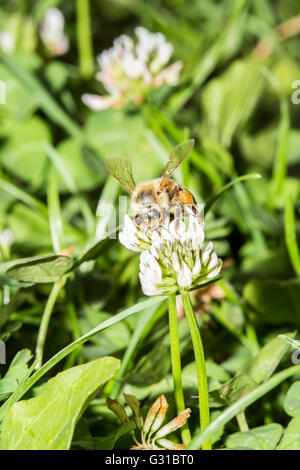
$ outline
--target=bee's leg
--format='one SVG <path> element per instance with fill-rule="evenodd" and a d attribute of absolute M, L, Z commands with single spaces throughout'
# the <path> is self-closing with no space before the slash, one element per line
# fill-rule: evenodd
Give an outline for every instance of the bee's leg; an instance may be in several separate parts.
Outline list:
<path fill-rule="evenodd" d="M 197 208 L 194 204 L 185 204 L 184 207 L 184 213 L 185 215 L 195 217 L 200 224 L 202 225 L 203 223 L 203 219 L 200 214 L 200 213 Z"/>
<path fill-rule="evenodd" d="M 160 208 L 161 212 L 161 222 L 162 226 L 167 227 L 169 226 L 170 220 L 170 213 L 169 208 L 163 206 Z"/>
<path fill-rule="evenodd" d="M 182 209 L 181 204 L 175 203 L 170 206 L 170 215 L 172 219 L 175 223 L 175 228 L 177 229 L 179 228 L 180 220 L 182 220 L 184 214 L 183 213 Z"/>

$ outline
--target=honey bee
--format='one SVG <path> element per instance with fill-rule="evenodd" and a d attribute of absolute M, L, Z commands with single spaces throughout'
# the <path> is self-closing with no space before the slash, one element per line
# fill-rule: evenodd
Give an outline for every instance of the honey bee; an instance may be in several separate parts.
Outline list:
<path fill-rule="evenodd" d="M 194 145 L 194 138 L 176 146 L 171 152 L 167 163 L 160 178 L 144 182 L 136 186 L 132 172 L 132 167 L 130 161 L 117 157 L 111 157 L 105 161 L 105 168 L 118 180 L 131 196 L 131 207 L 133 215 L 133 219 L 138 227 L 144 231 L 160 227 L 167 226 L 170 221 L 181 218 L 184 215 L 190 214 L 200 219 L 200 215 L 197 208 L 195 198 L 188 189 L 174 181 L 171 177 L 176 168 L 181 164 L 191 151 Z"/>

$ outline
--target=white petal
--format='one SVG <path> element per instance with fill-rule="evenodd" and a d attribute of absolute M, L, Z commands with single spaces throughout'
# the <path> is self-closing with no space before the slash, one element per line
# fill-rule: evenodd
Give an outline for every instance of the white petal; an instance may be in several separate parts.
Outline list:
<path fill-rule="evenodd" d="M 161 294 L 162 292 L 161 288 L 160 288 L 155 284 L 149 281 L 149 279 L 145 276 L 140 273 L 139 276 L 143 292 L 144 292 L 144 294 L 148 296 L 157 295 Z"/>
<path fill-rule="evenodd" d="M 199 222 L 197 218 L 193 216 L 189 216 L 189 225 L 185 235 L 185 242 L 190 249 L 198 250 L 202 248 L 204 240 L 204 232 L 203 227 Z"/>
<path fill-rule="evenodd" d="M 143 62 L 136 58 L 134 56 L 132 53 L 127 53 L 123 55 L 122 63 L 123 67 L 126 74 L 128 78 L 135 79 L 136 79 L 142 76 L 144 68 L 144 66 Z"/>
<path fill-rule="evenodd" d="M 178 274 L 177 278 L 177 282 L 178 286 L 184 288 L 188 288 L 191 286 L 192 282 L 192 273 L 190 269 L 188 267 L 184 261 L 182 264 L 182 265 L 181 269 Z"/>
<path fill-rule="evenodd" d="M 157 45 L 157 54 L 154 60 L 151 62 L 150 69 L 152 72 L 156 72 L 163 66 L 168 63 L 173 52 L 173 48 L 172 44 L 169 43 L 164 40 L 165 41 L 161 41 L 161 43 Z"/>
<path fill-rule="evenodd" d="M 207 278 L 210 279 L 211 279 L 217 276 L 220 272 L 222 267 L 222 263 L 220 259 L 219 262 L 218 266 L 207 274 Z"/>
<path fill-rule="evenodd" d="M 3 245 L 8 246 L 12 245 L 14 241 L 14 237 L 13 233 L 10 229 L 6 229 L 1 232 L 0 233 L 0 245 Z"/>
<path fill-rule="evenodd" d="M 180 265 L 177 254 L 174 251 L 172 254 L 172 265 L 176 273 L 179 273 L 180 269 Z"/>
<path fill-rule="evenodd" d="M 95 111 L 99 111 L 107 109 L 112 107 L 117 103 L 119 99 L 118 97 L 110 96 L 102 96 L 91 94 L 84 94 L 83 96 L 82 94 L 82 99 L 83 103 L 91 109 Z"/>
<path fill-rule="evenodd" d="M 213 248 L 213 243 L 211 242 L 209 242 L 207 246 L 202 255 L 202 263 L 205 264 L 206 264 L 210 257 L 211 252 Z"/>
<path fill-rule="evenodd" d="M 124 224 L 122 229 L 119 234 L 119 239 L 122 244 L 127 248 L 133 251 L 138 252 L 142 251 L 142 248 L 140 246 L 140 242 L 136 235 L 136 229 L 134 223 L 133 223 L 128 215 L 127 214 L 124 218 Z"/>
<path fill-rule="evenodd" d="M 185 226 L 184 222 L 179 219 L 176 219 L 170 223 L 169 230 L 170 234 L 173 241 L 177 240 L 180 241 L 184 235 L 185 233 Z"/>
<path fill-rule="evenodd" d="M 13 35 L 8 31 L 2 31 L 0 34 L 0 47 L 2 50 L 4 52 L 8 54 L 13 52 L 15 48 L 15 40 Z"/>
<path fill-rule="evenodd" d="M 43 24 L 45 28 L 49 28 L 49 30 L 57 32 L 59 31 L 63 31 L 65 22 L 63 13 L 57 8 L 54 7 L 47 10 L 44 17 L 44 21 Z"/>
<path fill-rule="evenodd" d="M 180 72 L 184 64 L 180 61 L 178 61 L 166 68 L 161 70 L 157 76 L 155 78 L 155 82 L 156 86 L 160 86 L 164 83 L 166 83 L 171 86 L 177 85 L 179 78 Z"/>
<path fill-rule="evenodd" d="M 132 51 L 134 47 L 134 43 L 132 39 L 127 35 L 126 34 L 122 34 L 122 35 L 115 39 L 114 42 L 114 46 L 118 46 L 117 47 L 120 45 L 124 50 L 125 51 Z"/>
<path fill-rule="evenodd" d="M 214 269 L 217 265 L 218 261 L 218 257 L 216 253 L 214 252 L 213 252 L 210 259 L 208 266 L 208 268 L 209 270 Z"/>
<path fill-rule="evenodd" d="M 46 11 L 44 19 L 41 25 L 40 32 L 41 39 L 44 43 L 54 55 L 61 55 L 67 51 L 69 47 L 69 40 L 63 33 L 65 21 L 62 13 L 59 9 L 55 8 L 51 8 Z"/>
<path fill-rule="evenodd" d="M 193 276 L 196 276 L 200 274 L 201 270 L 201 264 L 199 252 L 197 252 L 196 257 L 195 264 L 194 264 L 192 272 Z"/>
<path fill-rule="evenodd" d="M 151 239 L 152 244 L 156 249 L 160 249 L 162 242 L 162 240 L 157 231 L 153 231 Z"/>

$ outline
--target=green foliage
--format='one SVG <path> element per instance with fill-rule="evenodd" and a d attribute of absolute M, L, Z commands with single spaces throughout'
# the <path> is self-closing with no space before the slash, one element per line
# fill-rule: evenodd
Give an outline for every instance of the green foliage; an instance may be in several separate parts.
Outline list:
<path fill-rule="evenodd" d="M 283 431 L 281 425 L 274 423 L 251 429 L 251 431 L 237 433 L 230 435 L 226 441 L 226 446 L 228 449 L 239 450 L 246 450 L 274 450 L 277 444 L 281 437 Z"/>
<path fill-rule="evenodd" d="M 10 450 L 64 450 L 69 449 L 77 420 L 94 393 L 110 379 L 119 368 L 119 360 L 109 357 L 104 357 L 89 363 L 69 369 L 60 373 L 49 381 L 35 398 L 19 402 L 13 405 L 6 415 L 3 421 L 1 435 L 1 447 Z"/>
<path fill-rule="evenodd" d="M 123 213 L 128 211 L 130 198 L 117 199 L 126 192 L 105 170 L 104 161 L 109 156 L 124 157 L 131 162 L 136 183 L 159 177 L 173 148 L 184 141 L 195 142 L 191 152 L 172 177 L 191 191 L 198 204 L 204 204 L 205 242 L 213 241 L 216 253 L 224 260 L 220 279 L 190 293 L 204 345 L 212 424 L 199 431 L 197 370 L 188 326 L 179 299 L 177 307 L 184 402 L 192 410 L 189 426 L 192 438 L 191 448 L 199 449 L 210 438 L 214 449 L 282 450 L 300 448 L 299 365 L 293 365 L 292 352 L 299 349 L 300 241 L 300 152 L 300 105 L 292 103 L 293 82 L 300 79 L 299 36 L 284 37 L 284 28 L 275 34 L 277 26 L 299 15 L 296 0 L 260 1 L 235 0 L 176 1 L 114 0 L 112 4 L 101 0 L 69 2 L 46 0 L 26 2 L 11 0 L 0 8 L 0 34 L 7 30 L 15 36 L 15 50 L 4 52 L 0 38 L 0 81 L 5 83 L 6 103 L 0 105 L 0 340 L 5 342 L 6 364 L 0 364 L 0 417 L 2 433 L 1 448 L 47 449 L 128 449 L 133 423 L 120 424 L 106 407 L 106 398 L 118 399 L 130 414 L 122 392 L 139 397 L 142 414 L 162 392 L 167 396 L 172 413 L 176 406 L 170 352 L 170 339 L 166 297 L 141 298 L 138 256 L 124 248 L 117 240 Z M 132 37 L 136 26 L 163 33 L 174 48 L 170 63 L 180 60 L 184 64 L 177 86 L 166 84 L 150 93 L 142 103 L 132 103 L 96 112 L 82 102 L 83 94 L 108 95 L 98 78 L 99 66 L 96 56 L 113 45 L 114 39 L 124 33 Z M 46 10 L 52 7 L 60 8 L 65 16 L 65 32 L 71 44 L 67 55 L 52 55 L 41 39 L 40 31 Z M 108 203 L 115 209 L 107 215 L 104 209 Z"/>

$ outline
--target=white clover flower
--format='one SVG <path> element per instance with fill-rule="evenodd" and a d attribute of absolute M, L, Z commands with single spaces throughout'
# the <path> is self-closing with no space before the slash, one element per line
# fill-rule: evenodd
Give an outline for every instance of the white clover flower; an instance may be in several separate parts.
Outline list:
<path fill-rule="evenodd" d="M 101 71 L 95 76 L 103 85 L 109 94 L 105 96 L 86 94 L 82 95 L 82 101 L 93 110 L 101 110 L 109 108 L 119 108 L 128 102 L 132 101 L 138 104 L 143 102 L 149 92 L 165 83 L 171 86 L 177 85 L 179 79 L 179 75 L 183 65 L 181 61 L 177 61 L 171 65 L 167 65 L 173 53 L 173 45 L 167 42 L 163 34 L 159 33 L 152 33 L 142 27 L 136 27 L 135 32 L 137 39 L 136 43 L 128 36 L 124 34 L 114 40 L 113 47 L 102 52 L 97 58 Z"/>
<path fill-rule="evenodd" d="M 129 249 L 140 253 L 140 279 L 144 295 L 174 294 L 178 289 L 189 290 L 205 284 L 219 275 L 222 266 L 222 262 L 213 250 L 213 243 L 209 242 L 204 249 L 204 233 L 203 226 L 195 216 L 188 216 L 188 229 L 182 220 L 177 219 L 171 222 L 168 227 L 164 227 L 145 233 L 126 215 L 124 221 L 124 226 L 119 236 L 120 242 Z"/>
<path fill-rule="evenodd" d="M 10 31 L 6 30 L 2 30 L 4 31 L 0 32 L 0 48 L 4 53 L 9 54 L 15 51 L 15 39 L 13 35 Z"/>
<path fill-rule="evenodd" d="M 40 28 L 40 36 L 43 42 L 51 55 L 55 56 L 59 56 L 64 54 L 68 52 L 69 48 L 69 39 L 64 32 L 65 21 L 63 13 L 57 8 L 51 8 L 46 11 L 45 16 Z"/>

